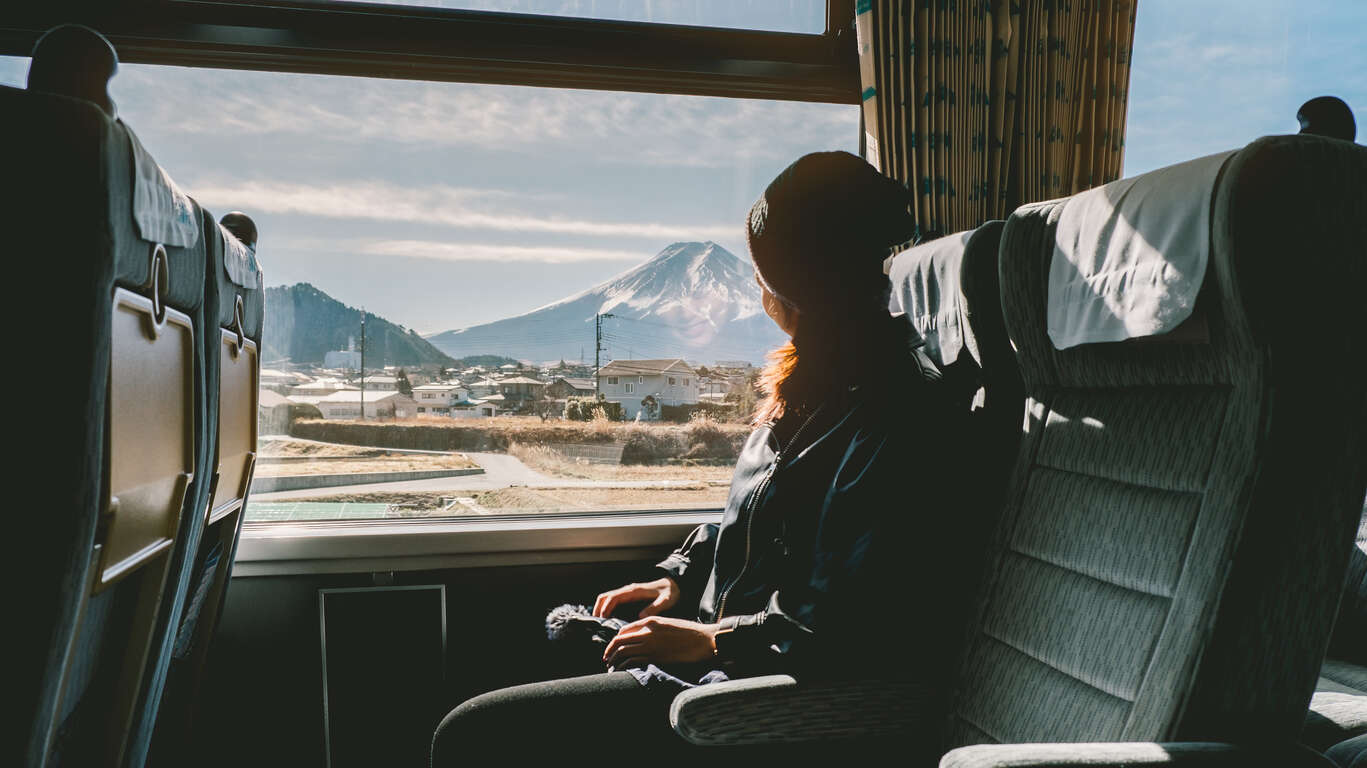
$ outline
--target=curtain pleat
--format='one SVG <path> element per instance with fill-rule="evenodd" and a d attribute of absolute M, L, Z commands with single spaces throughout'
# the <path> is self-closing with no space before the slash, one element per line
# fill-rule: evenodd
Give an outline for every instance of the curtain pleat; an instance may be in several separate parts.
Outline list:
<path fill-rule="evenodd" d="M 1136 0 L 857 0 L 856 17 L 865 128 L 865 156 L 881 170 L 916 192 L 915 212 L 920 231 L 958 232 L 1007 215 L 1020 204 L 1068 195 L 1116 179 L 1122 167 L 1125 117 Z"/>

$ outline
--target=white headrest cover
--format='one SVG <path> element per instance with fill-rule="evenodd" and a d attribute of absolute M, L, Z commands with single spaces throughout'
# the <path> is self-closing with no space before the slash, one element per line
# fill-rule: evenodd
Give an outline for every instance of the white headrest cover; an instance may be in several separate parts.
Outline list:
<path fill-rule="evenodd" d="M 128 136 L 133 160 L 133 215 L 140 237 L 147 241 L 175 247 L 189 247 L 198 242 L 200 235 L 200 224 L 192 201 L 150 155 L 127 124 L 122 124 Z"/>
<path fill-rule="evenodd" d="M 1205 274 L 1209 255 L 1211 199 L 1220 170 L 1234 150 L 1174 165 L 1076 194 L 1064 204 L 1057 227 L 1048 283 L 1047 332 L 1057 350 L 1084 344 L 1117 341 L 1169 332 L 1190 315 Z"/>
<path fill-rule="evenodd" d="M 892 285 L 890 311 L 905 313 L 925 342 L 925 351 L 937 365 L 942 367 L 955 362 L 966 343 L 970 348 L 970 353 L 977 359 L 977 351 L 971 334 L 965 332 L 960 289 L 960 273 L 965 246 L 973 230 L 946 236 L 903 252 L 894 258 L 889 274 Z"/>

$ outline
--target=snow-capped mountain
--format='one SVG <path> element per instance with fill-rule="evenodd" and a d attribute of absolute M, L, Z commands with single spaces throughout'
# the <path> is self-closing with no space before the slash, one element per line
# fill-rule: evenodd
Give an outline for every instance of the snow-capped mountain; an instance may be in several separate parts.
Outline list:
<path fill-rule="evenodd" d="M 784 337 L 763 312 L 751 264 L 712 242 L 681 242 L 670 245 L 644 263 L 592 288 L 526 313 L 490 323 L 438 333 L 426 338 L 439 349 L 455 358 L 478 354 L 497 354 L 536 361 L 593 359 L 596 314 L 612 314 L 603 320 L 604 362 L 614 359 L 679 357 L 712 365 L 716 360 L 744 360 L 760 364 L 766 352 L 782 343 Z"/>

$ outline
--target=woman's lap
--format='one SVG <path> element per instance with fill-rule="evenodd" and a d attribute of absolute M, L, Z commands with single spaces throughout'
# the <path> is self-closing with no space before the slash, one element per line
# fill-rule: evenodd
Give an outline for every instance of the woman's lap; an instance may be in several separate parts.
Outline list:
<path fill-rule="evenodd" d="M 671 730 L 667 716 L 671 697 L 641 686 L 629 672 L 614 672 L 521 685 L 489 692 L 468 700 L 447 714 L 435 732 L 432 747 L 432 766 L 439 768 L 478 756 L 501 756 L 599 757 L 637 748 L 663 747 L 682 748 L 688 746 Z"/>

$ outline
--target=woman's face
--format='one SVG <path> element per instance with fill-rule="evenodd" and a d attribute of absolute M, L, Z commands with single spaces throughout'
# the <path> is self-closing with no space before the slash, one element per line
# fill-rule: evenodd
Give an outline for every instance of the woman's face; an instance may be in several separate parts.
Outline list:
<path fill-rule="evenodd" d="M 762 293 L 762 305 L 767 315 L 788 335 L 792 337 L 796 331 L 799 313 L 797 309 L 788 305 L 781 301 L 762 284 L 757 276 L 756 281 L 760 286 Z"/>

